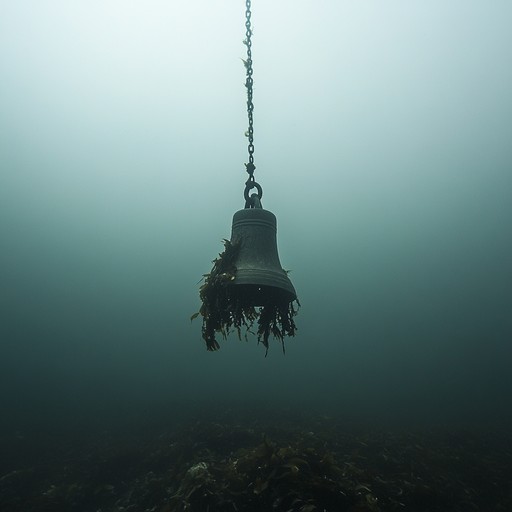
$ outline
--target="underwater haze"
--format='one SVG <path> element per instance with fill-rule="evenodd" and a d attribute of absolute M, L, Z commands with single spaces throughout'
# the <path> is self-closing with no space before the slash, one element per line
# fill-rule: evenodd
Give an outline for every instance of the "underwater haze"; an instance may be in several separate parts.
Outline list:
<path fill-rule="evenodd" d="M 263 206 L 277 215 L 279 256 L 301 300 L 296 337 L 286 339 L 286 355 L 272 338 L 268 354 L 252 335 L 247 342 L 231 335 L 217 352 L 207 352 L 201 336 L 201 321 L 189 319 L 200 308 L 199 283 L 230 235 L 232 215 L 242 207 L 247 158 L 244 1 L 218 1 L 3 1 L 0 20 L 0 276 L 1 320 L 0 370 L 1 430 L 7 435 L 26 435 L 38 429 L 99 428 L 226 410 L 298 411 L 307 415 L 324 414 L 373 425 L 510 424 L 512 381 L 512 95 L 512 3 L 502 0 L 407 1 L 253 0 L 253 22 L 255 179 L 263 186 Z"/>

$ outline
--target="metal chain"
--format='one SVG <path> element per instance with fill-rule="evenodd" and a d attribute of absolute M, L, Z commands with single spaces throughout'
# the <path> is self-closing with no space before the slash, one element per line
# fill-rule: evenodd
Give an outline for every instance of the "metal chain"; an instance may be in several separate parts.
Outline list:
<path fill-rule="evenodd" d="M 262 207 L 258 200 L 261 200 L 262 192 L 261 187 L 255 181 L 253 174 L 255 169 L 254 160 L 254 139 L 253 116 L 254 105 L 253 102 L 253 77 L 251 41 L 252 34 L 251 21 L 251 0 L 246 0 L 245 24 L 246 30 L 246 37 L 243 43 L 247 49 L 247 59 L 243 61 L 246 69 L 246 77 L 245 86 L 247 90 L 247 103 L 248 125 L 248 130 L 246 134 L 248 138 L 248 146 L 249 162 L 245 164 L 249 177 L 246 183 L 246 187 L 244 193 L 246 200 L 246 208 L 251 207 Z M 250 199 L 248 194 L 251 189 L 256 187 L 258 191 L 257 197 L 258 201 L 254 199 L 255 193 Z"/>

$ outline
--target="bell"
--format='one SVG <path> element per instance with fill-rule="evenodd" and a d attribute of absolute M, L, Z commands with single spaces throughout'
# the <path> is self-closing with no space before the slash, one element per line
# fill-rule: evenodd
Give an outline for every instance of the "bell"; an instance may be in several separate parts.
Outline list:
<path fill-rule="evenodd" d="M 285 270 L 281 267 L 277 247 L 277 221 L 275 216 L 272 212 L 259 208 L 246 208 L 236 212 L 233 217 L 231 243 L 238 245 L 239 250 L 235 264 L 236 274 L 231 286 L 243 303 L 252 306 L 264 306 L 272 304 L 286 305 L 296 299 L 296 292 Z"/>

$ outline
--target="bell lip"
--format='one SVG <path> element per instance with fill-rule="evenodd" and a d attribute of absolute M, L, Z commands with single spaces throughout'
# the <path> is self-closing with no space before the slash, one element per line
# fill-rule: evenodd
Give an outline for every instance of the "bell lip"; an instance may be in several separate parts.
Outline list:
<path fill-rule="evenodd" d="M 236 273 L 232 285 L 239 285 L 264 286 L 271 288 L 282 289 L 290 293 L 295 294 L 295 290 L 285 271 L 264 270 L 247 268 L 239 268 Z"/>
<path fill-rule="evenodd" d="M 247 283 L 238 283 L 235 281 L 229 286 L 243 304 L 259 307 L 271 305 L 286 305 L 298 299 L 294 288 L 283 288 L 276 286 Z"/>

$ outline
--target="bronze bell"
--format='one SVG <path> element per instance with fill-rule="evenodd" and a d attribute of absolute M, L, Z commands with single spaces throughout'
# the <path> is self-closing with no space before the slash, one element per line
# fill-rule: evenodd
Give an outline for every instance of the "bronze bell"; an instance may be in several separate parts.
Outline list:
<path fill-rule="evenodd" d="M 277 221 L 275 216 L 272 212 L 259 208 L 246 208 L 236 212 L 233 217 L 231 243 L 239 245 L 239 252 L 235 263 L 236 275 L 232 283 L 237 294 L 245 304 L 253 306 L 263 306 L 271 304 L 288 304 L 296 299 L 296 292 L 285 270 L 281 267 L 277 247 Z"/>

